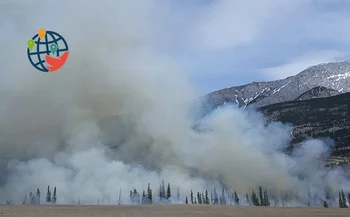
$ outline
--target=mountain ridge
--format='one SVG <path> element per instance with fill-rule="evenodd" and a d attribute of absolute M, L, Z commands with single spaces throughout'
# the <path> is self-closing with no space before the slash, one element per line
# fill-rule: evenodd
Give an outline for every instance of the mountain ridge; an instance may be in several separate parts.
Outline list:
<path fill-rule="evenodd" d="M 336 62 L 324 63 L 312 66 L 309 67 L 295 75 L 282 79 L 273 81 L 255 82 L 243 85 L 226 88 L 212 92 L 200 98 L 203 104 L 204 109 L 208 110 L 212 110 L 226 103 L 232 103 L 237 104 L 240 106 L 247 106 L 260 107 L 276 103 L 294 100 L 306 92 L 318 86 L 338 91 L 340 95 L 342 93 L 350 92 L 350 63 L 346 61 L 338 61 Z"/>

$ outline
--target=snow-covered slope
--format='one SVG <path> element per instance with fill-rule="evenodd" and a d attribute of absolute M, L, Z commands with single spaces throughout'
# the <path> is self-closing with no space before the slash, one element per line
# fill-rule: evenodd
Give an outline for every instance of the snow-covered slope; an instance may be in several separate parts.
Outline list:
<path fill-rule="evenodd" d="M 277 103 L 295 100 L 304 93 L 316 87 L 324 87 L 330 90 L 332 89 L 341 93 L 350 92 L 350 63 L 345 61 L 340 61 L 336 62 L 326 63 L 313 66 L 308 68 L 296 75 L 280 80 L 265 82 L 254 82 L 246 85 L 233 87 L 220 90 L 211 93 L 201 98 L 203 100 L 205 108 L 210 110 L 226 103 L 237 103 L 241 106 L 255 106 L 259 107 Z M 336 93 L 332 91 L 332 95 L 336 95 Z M 317 96 L 318 99 L 321 96 Z"/>

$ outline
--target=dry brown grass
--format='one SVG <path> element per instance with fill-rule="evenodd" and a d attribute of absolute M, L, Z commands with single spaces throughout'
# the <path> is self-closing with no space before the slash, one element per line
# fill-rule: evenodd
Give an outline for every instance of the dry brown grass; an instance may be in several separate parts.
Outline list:
<path fill-rule="evenodd" d="M 177 216 L 186 217 L 214 217 L 218 216 L 223 217 L 227 216 L 244 217 L 323 217 L 336 217 L 350 217 L 350 209 L 332 208 L 311 208 L 307 207 L 283 208 L 266 207 L 232 206 L 206 205 L 158 205 L 136 206 L 63 206 L 59 205 L 53 206 L 34 206 L 27 205 L 29 206 L 0 206 L 0 217 L 14 216 L 19 217 L 86 217 L 173 217 Z"/>

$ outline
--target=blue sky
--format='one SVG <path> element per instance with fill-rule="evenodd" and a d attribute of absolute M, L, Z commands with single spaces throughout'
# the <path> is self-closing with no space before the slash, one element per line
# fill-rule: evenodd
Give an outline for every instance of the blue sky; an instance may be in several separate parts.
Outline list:
<path fill-rule="evenodd" d="M 138 40 L 150 34 L 151 43 L 164 57 L 169 56 L 171 60 L 175 59 L 188 73 L 191 80 L 201 95 L 220 89 L 256 81 L 264 81 L 280 79 L 295 74 L 312 65 L 338 60 L 350 60 L 350 0 L 169 0 L 144 0 L 126 1 L 104 0 L 99 3 L 95 1 L 61 1 L 58 10 L 52 11 L 44 8 L 52 8 L 56 1 L 29 0 L 25 1 L 16 1 L 8 0 L 0 3 L 2 37 L 6 41 L 9 37 L 20 36 L 17 41 L 23 41 L 39 26 L 45 26 L 59 31 L 73 43 L 75 38 L 81 37 L 81 32 L 91 32 L 97 26 L 101 27 L 105 21 L 111 33 L 112 41 L 116 41 L 121 30 L 127 38 L 132 36 Z M 2 43 L 2 50 L 6 50 L 6 46 L 15 46 L 9 43 Z M 66 12 L 66 17 L 60 17 L 61 10 Z M 41 10 L 33 12 L 38 5 L 41 5 Z M 13 59 L 8 51 L 5 57 Z M 113 27 L 122 29 L 117 32 Z M 85 7 L 79 8 L 82 3 Z M 22 61 L 27 61 L 26 56 Z"/>
<path fill-rule="evenodd" d="M 350 56 L 349 50 L 350 46 L 350 0 L 344 0 L 201 0 L 184 1 L 170 0 L 158 0 L 158 6 L 157 37 L 156 42 L 159 49 L 165 54 L 176 58 L 190 74 L 191 80 L 203 94 L 208 92 L 227 87 L 244 84 L 255 81 L 263 81 L 279 79 L 295 74 L 311 65 L 338 60 L 348 60 Z"/>

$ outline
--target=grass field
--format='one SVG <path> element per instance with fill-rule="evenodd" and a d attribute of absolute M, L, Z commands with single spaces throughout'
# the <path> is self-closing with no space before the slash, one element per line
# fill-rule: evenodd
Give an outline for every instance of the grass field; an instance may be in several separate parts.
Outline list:
<path fill-rule="evenodd" d="M 336 208 L 325 208 L 317 207 L 311 208 L 307 207 L 283 208 L 265 207 L 231 206 L 209 205 L 158 205 L 136 206 L 63 206 L 59 205 L 53 206 L 44 206 L 27 205 L 25 206 L 0 206 L 0 217 L 5 217 L 9 216 L 14 217 L 81 217 L 161 217 L 173 217 L 177 216 L 186 217 L 214 217 L 218 216 L 223 217 L 229 216 L 242 217 L 323 217 L 336 217 L 350 217 L 350 208 L 346 209 Z"/>

